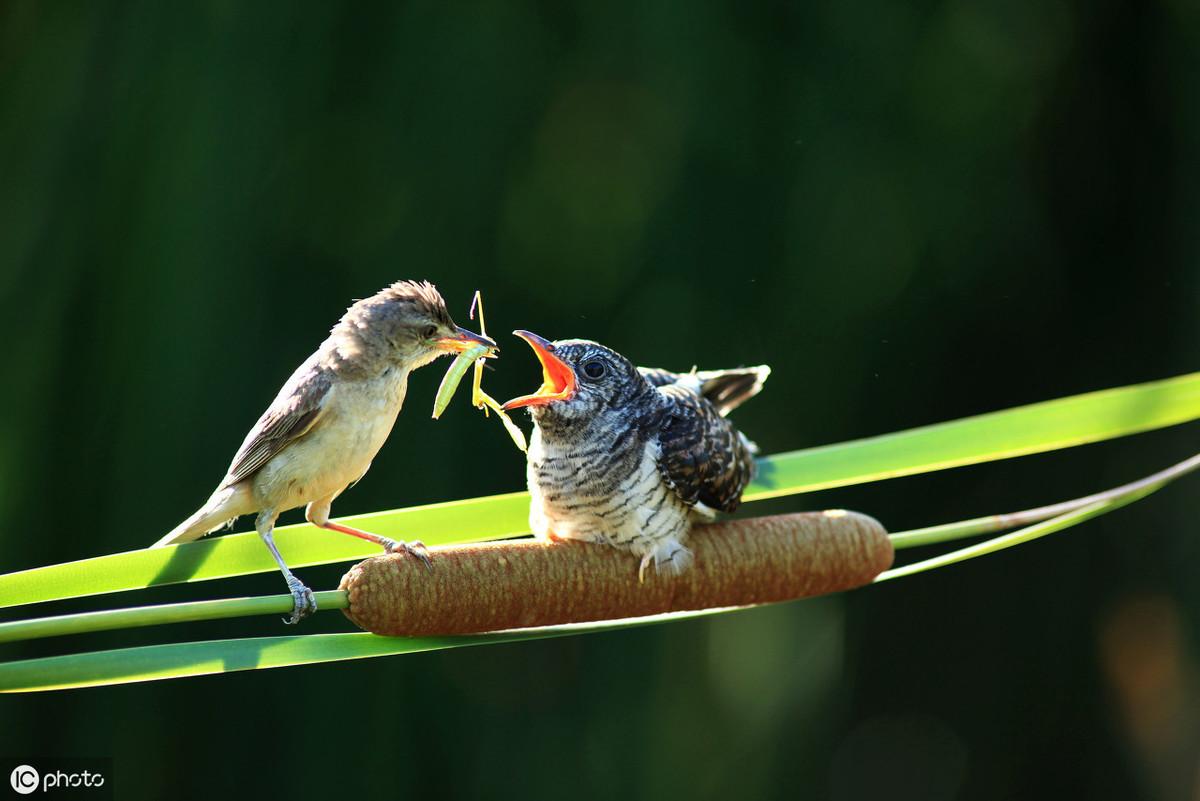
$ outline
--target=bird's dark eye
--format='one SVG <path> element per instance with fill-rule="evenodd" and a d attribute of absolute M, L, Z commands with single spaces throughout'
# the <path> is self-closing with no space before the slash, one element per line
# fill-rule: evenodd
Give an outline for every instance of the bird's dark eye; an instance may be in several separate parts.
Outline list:
<path fill-rule="evenodd" d="M 437 326 L 432 324 L 425 326 L 421 331 L 422 338 L 429 339 L 434 338 L 437 333 Z"/>
<path fill-rule="evenodd" d="M 591 379 L 601 379 L 607 372 L 605 364 L 600 361 L 590 361 L 583 365 L 582 370 L 585 376 Z"/>

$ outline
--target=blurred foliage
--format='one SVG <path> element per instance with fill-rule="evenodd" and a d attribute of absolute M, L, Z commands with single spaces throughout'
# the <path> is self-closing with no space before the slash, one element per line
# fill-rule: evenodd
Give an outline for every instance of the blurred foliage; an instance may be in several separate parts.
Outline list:
<path fill-rule="evenodd" d="M 736 418 L 769 452 L 802 447 L 1195 370 L 1200 362 L 1200 103 L 1200 15 L 1193 3 L 948 2 L 440 4 L 34 3 L 0 5 L 0 296 L 10 332 L 0 416 L 0 565 L 4 571 L 138 547 L 154 540 L 206 498 L 250 424 L 349 301 L 402 276 L 434 279 L 462 322 L 473 289 L 486 291 L 491 329 L 597 338 L 643 363 L 678 368 L 770 362 L 769 388 Z M 112 754 L 123 797 L 376 793 L 469 798 L 518 790 L 523 796 L 811 798 L 1187 798 L 1195 789 L 1200 720 L 1197 492 L 1186 482 L 1076 532 L 960 568 L 840 597 L 653 629 L 271 673 L 0 700 L 0 754 Z M 854 506 L 898 529 L 1052 501 L 1126 481 L 1196 451 L 1195 426 L 1063 453 L 773 502 L 778 508 Z M 498 426 L 458 403 L 437 424 L 428 419 L 439 370 L 416 375 L 400 423 L 366 479 L 337 501 L 340 515 L 520 488 L 522 461 Z M 487 388 L 506 398 L 538 383 L 534 360 L 510 339 Z M 12 657 L 150 641 L 151 633 L 119 633 L 8 649 Z M 180 638 L 262 633 L 263 620 L 200 624 Z M 274 577 L 229 581 L 221 595 L 273 590 Z M 86 540 L 52 511 L 93 515 Z M 301 571 L 319 589 L 336 583 L 337 567 Z M 158 600 L 196 597 L 186 588 L 163 588 Z M 310 630 L 346 630 L 332 614 Z"/>

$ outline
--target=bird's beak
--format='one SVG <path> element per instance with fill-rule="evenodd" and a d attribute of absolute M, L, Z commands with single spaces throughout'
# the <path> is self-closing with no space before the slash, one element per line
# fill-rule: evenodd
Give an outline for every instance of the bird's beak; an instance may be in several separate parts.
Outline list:
<path fill-rule="evenodd" d="M 540 362 L 543 370 L 543 384 L 535 393 L 510 400 L 503 405 L 504 411 L 526 406 L 544 405 L 557 401 L 570 399 L 576 391 L 576 378 L 573 369 L 554 354 L 554 344 L 545 339 L 528 331 L 518 330 L 512 333 L 518 337 L 523 339 L 531 346 Z"/>
<path fill-rule="evenodd" d="M 440 349 L 456 353 L 462 352 L 480 345 L 487 347 L 493 351 L 498 350 L 497 344 L 490 338 L 470 331 L 460 326 L 456 326 L 456 332 L 453 336 L 436 339 L 434 344 Z"/>

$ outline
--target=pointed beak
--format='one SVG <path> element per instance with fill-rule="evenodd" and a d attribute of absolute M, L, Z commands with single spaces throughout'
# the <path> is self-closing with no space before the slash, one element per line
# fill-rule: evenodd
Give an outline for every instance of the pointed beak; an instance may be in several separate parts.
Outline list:
<path fill-rule="evenodd" d="M 455 336 L 441 338 L 435 341 L 435 345 L 440 349 L 455 353 L 462 352 L 481 345 L 487 347 L 493 351 L 499 350 L 497 344 L 490 338 L 470 331 L 457 325 Z"/>
<path fill-rule="evenodd" d="M 576 379 L 574 371 L 570 366 L 555 355 L 553 343 L 533 333 L 522 330 L 512 332 L 518 337 L 525 340 L 534 351 L 541 364 L 543 372 L 543 384 L 535 393 L 518 397 L 508 401 L 502 406 L 505 411 L 521 407 L 546 405 L 556 401 L 568 400 L 575 395 Z"/>

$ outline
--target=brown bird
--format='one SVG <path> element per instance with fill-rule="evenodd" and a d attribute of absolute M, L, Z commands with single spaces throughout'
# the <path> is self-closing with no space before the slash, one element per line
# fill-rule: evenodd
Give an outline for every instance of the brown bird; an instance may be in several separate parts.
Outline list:
<path fill-rule="evenodd" d="M 400 281 L 350 306 L 318 349 L 296 370 L 243 441 L 226 474 L 208 501 L 195 513 L 152 546 L 159 547 L 194 540 L 233 522 L 238 516 L 257 512 L 256 529 L 285 577 L 295 603 L 289 623 L 295 623 L 317 609 L 312 592 L 288 569 L 273 540 L 273 529 L 279 513 L 307 504 L 304 515 L 311 524 L 378 543 L 388 551 L 403 549 L 429 563 L 420 543 L 410 545 L 329 521 L 331 502 L 349 486 L 363 477 L 390 432 L 403 404 L 410 372 L 440 357 L 482 344 L 495 349 L 494 341 L 454 325 L 441 294 L 428 282 Z"/>
<path fill-rule="evenodd" d="M 755 447 L 724 416 L 759 391 L 770 372 L 768 366 L 684 373 L 637 367 L 615 351 L 589 340 L 548 341 L 525 330 L 515 332 L 531 346 L 542 365 L 544 381 L 538 392 L 508 401 L 503 408 L 529 407 L 535 426 L 528 450 L 527 477 L 531 498 L 530 525 L 536 536 L 551 539 L 576 539 L 613 545 L 641 557 L 639 577 L 651 562 L 662 572 L 676 575 L 693 562 L 685 543 L 693 520 L 714 518 L 716 511 L 734 512 L 755 471 Z"/>

